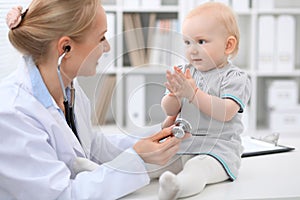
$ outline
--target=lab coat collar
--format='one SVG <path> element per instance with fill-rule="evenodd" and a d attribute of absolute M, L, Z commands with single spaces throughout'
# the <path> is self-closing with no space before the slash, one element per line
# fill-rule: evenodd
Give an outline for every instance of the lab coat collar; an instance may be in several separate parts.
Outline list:
<path fill-rule="evenodd" d="M 23 56 L 25 66 L 29 69 L 28 70 L 32 86 L 32 93 L 35 98 L 44 106 L 48 109 L 57 122 L 64 131 L 63 132 L 65 136 L 71 144 L 71 145 L 76 152 L 76 154 L 85 157 L 85 153 L 77 139 L 73 134 L 68 134 L 71 130 L 65 121 L 64 115 L 62 111 L 58 106 L 55 101 L 50 94 L 44 82 L 40 73 L 31 56 Z"/>
<path fill-rule="evenodd" d="M 44 82 L 40 73 L 31 56 L 23 56 L 23 58 L 28 69 L 31 81 L 32 87 L 32 91 L 35 98 L 39 101 L 47 108 L 48 108 L 54 105 L 53 104 L 52 98 Z"/>

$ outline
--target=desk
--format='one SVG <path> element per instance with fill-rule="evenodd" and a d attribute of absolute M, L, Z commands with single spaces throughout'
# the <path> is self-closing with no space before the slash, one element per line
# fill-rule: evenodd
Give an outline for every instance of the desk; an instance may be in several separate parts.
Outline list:
<path fill-rule="evenodd" d="M 280 138 L 279 143 L 283 145 L 292 146 L 296 148 L 296 150 L 290 152 L 243 158 L 242 163 L 237 180 L 233 182 L 229 182 L 229 181 L 217 184 L 206 186 L 203 192 L 195 196 L 184 199 L 193 200 L 214 200 L 212 199 L 221 200 L 227 200 L 244 199 L 251 200 L 258 199 L 295 200 L 300 200 L 300 135 L 290 137 Z M 153 200 L 157 199 L 158 184 L 158 180 L 152 180 L 151 184 L 121 199 L 124 200 Z"/>

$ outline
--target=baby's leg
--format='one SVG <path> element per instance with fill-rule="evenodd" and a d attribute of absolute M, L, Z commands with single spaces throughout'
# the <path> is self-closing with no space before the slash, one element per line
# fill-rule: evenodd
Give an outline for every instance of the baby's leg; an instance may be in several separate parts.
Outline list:
<path fill-rule="evenodd" d="M 148 174 L 151 180 L 152 179 L 156 179 L 160 177 L 164 172 L 169 171 L 176 174 L 183 170 L 183 164 L 181 160 L 181 157 L 177 156 L 174 156 L 167 164 L 163 166 L 159 165 L 151 164 L 146 163 L 146 167 Z"/>
<path fill-rule="evenodd" d="M 185 165 L 183 170 L 177 175 L 175 175 L 170 172 L 165 173 L 161 176 L 159 181 L 160 185 L 159 192 L 159 199 L 164 200 L 170 199 L 169 200 L 178 198 L 191 196 L 197 194 L 201 192 L 207 184 L 215 183 L 227 180 L 228 176 L 222 166 L 217 160 L 210 156 L 204 155 L 200 155 L 194 157 L 188 161 Z"/>

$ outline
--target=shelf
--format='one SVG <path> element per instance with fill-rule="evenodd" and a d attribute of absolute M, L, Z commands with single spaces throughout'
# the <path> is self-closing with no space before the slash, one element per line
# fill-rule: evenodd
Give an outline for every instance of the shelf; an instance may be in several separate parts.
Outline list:
<path fill-rule="evenodd" d="M 166 72 L 166 70 L 170 69 L 169 67 L 157 66 L 150 66 L 144 65 L 146 66 L 133 67 L 127 66 L 129 67 L 123 67 L 119 68 L 115 67 L 112 67 L 108 69 L 100 69 L 102 68 L 97 69 L 96 73 L 99 74 L 106 74 L 110 75 L 117 74 L 146 74 L 144 75 L 151 74 L 165 74 Z"/>
<path fill-rule="evenodd" d="M 107 12 L 116 12 L 117 10 L 117 6 L 111 5 L 103 5 L 104 10 Z"/>
<path fill-rule="evenodd" d="M 265 14 L 272 15 L 278 15 L 285 14 L 300 15 L 300 9 L 298 8 L 296 8 L 292 9 L 294 8 L 287 9 L 281 8 L 283 9 L 279 8 L 274 8 L 276 9 L 268 10 L 257 10 L 257 14 L 262 15 L 267 15 Z"/>
<path fill-rule="evenodd" d="M 106 69 L 106 68 L 97 67 L 96 72 L 96 74 L 109 74 L 107 75 L 111 74 L 115 74 L 118 73 L 118 69 L 115 67 L 110 67 Z"/>
<path fill-rule="evenodd" d="M 251 16 L 253 12 L 250 10 L 245 11 L 247 10 L 243 11 L 236 11 L 236 14 L 239 16 Z"/>
<path fill-rule="evenodd" d="M 154 8 L 156 7 L 152 8 L 124 8 L 123 11 L 125 13 L 137 12 L 140 13 L 153 13 L 151 12 L 160 13 L 171 13 L 178 12 L 178 6 L 160 6 L 162 7 Z"/>
<path fill-rule="evenodd" d="M 165 74 L 168 69 L 170 68 L 166 67 L 158 66 L 160 67 L 147 66 L 146 64 L 146 66 L 134 67 L 130 67 L 122 68 L 122 73 L 127 74 L 146 74 L 144 75 L 151 74 Z"/>
<path fill-rule="evenodd" d="M 300 70 L 296 70 L 292 72 L 255 72 L 255 75 L 258 77 L 299 77 L 300 75 Z"/>

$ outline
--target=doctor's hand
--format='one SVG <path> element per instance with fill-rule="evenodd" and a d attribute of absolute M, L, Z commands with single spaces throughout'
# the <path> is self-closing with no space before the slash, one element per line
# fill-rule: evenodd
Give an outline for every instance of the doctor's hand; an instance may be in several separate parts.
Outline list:
<path fill-rule="evenodd" d="M 143 139 L 142 139 L 135 144 L 133 148 L 142 159 L 147 163 L 161 165 L 165 165 L 177 152 L 179 148 L 180 143 L 182 139 L 179 139 L 173 136 L 171 131 L 173 126 L 167 128 L 165 128 L 161 131 L 147 138 Z M 160 143 L 160 139 L 161 140 L 165 138 L 167 138 L 164 142 Z"/>

